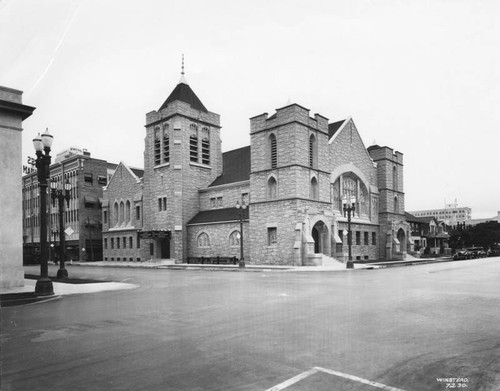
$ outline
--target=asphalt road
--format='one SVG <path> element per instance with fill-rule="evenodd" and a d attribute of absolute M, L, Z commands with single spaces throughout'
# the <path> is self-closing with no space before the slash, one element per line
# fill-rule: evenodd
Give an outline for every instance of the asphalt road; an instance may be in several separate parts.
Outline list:
<path fill-rule="evenodd" d="M 338 272 L 241 272 L 97 268 L 72 266 L 68 269 L 72 277 L 97 278 L 139 284 L 137 289 L 65 296 L 58 300 L 33 305 L 1 308 L 2 390 L 270 390 L 304 391 L 397 389 L 421 391 L 454 388 L 473 390 L 500 390 L 500 257 L 478 260 L 372 270 L 357 270 Z"/>

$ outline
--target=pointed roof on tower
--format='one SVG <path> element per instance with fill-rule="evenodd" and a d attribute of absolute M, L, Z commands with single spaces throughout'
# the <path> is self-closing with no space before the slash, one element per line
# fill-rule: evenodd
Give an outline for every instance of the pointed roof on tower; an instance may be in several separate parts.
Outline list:
<path fill-rule="evenodd" d="M 184 102 L 188 104 L 193 108 L 200 111 L 204 112 L 208 112 L 208 111 L 201 101 L 190 87 L 187 82 L 184 75 L 184 56 L 182 56 L 182 66 L 181 77 L 178 84 L 171 93 L 166 100 L 162 105 L 159 110 L 163 109 L 169 104 L 177 100 Z"/>

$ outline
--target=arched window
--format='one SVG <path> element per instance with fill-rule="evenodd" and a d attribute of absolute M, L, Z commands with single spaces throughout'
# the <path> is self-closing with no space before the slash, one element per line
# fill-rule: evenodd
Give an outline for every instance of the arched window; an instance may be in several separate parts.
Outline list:
<path fill-rule="evenodd" d="M 129 200 L 127 200 L 125 207 L 125 223 L 128 224 L 130 223 L 130 219 L 131 205 Z"/>
<path fill-rule="evenodd" d="M 194 162 L 198 162 L 198 139 L 197 135 L 191 135 L 190 138 L 190 161 Z"/>
<path fill-rule="evenodd" d="M 159 165 L 161 162 L 161 131 L 159 127 L 155 127 L 154 138 L 154 165 Z"/>
<path fill-rule="evenodd" d="M 119 224 L 122 225 L 124 221 L 124 205 L 123 200 L 120 204 L 119 217 Z"/>
<path fill-rule="evenodd" d="M 199 249 L 200 248 L 205 248 L 210 247 L 210 238 L 208 234 L 204 232 L 199 235 L 197 241 Z"/>
<path fill-rule="evenodd" d="M 394 213 L 399 213 L 399 202 L 397 197 L 398 196 L 394 197 Z"/>
<path fill-rule="evenodd" d="M 397 167 L 395 166 L 393 166 L 393 188 L 394 190 L 398 190 L 398 182 Z"/>
<path fill-rule="evenodd" d="M 270 177 L 268 181 L 268 198 L 271 199 L 276 199 L 277 197 L 277 182 L 275 178 L 274 177 Z"/>
<path fill-rule="evenodd" d="M 117 225 L 119 221 L 119 207 L 117 202 L 114 203 L 113 212 L 113 219 L 114 225 Z"/>
<path fill-rule="evenodd" d="M 311 133 L 309 140 L 309 166 L 312 168 L 316 168 L 317 164 L 317 148 L 316 137 L 312 134 Z"/>
<path fill-rule="evenodd" d="M 366 199 L 366 195 L 365 190 L 363 185 L 360 185 L 358 200 L 359 198 L 359 215 L 367 215 L 368 213 L 368 211 Z"/>
<path fill-rule="evenodd" d="M 240 245 L 240 241 L 241 235 L 239 231 L 237 230 L 236 230 L 232 232 L 229 237 L 229 243 L 230 247 L 239 247 Z"/>
<path fill-rule="evenodd" d="M 310 186 L 310 198 L 316 200 L 319 198 L 318 183 L 318 182 L 315 176 L 311 179 Z"/>
<path fill-rule="evenodd" d="M 277 166 L 277 143 L 276 136 L 272 133 L 269 137 L 270 157 L 271 164 L 271 168 L 276 168 Z"/>

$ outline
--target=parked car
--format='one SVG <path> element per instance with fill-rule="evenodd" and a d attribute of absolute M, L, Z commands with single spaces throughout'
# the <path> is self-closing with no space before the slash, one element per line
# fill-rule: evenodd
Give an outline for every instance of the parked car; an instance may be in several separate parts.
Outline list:
<path fill-rule="evenodd" d="M 467 249 L 459 249 L 461 250 L 457 250 L 453 257 L 454 260 L 464 260 L 469 259 L 472 257 L 470 253 L 469 253 Z"/>
<path fill-rule="evenodd" d="M 489 249 L 487 253 L 487 256 L 492 257 L 500 256 L 500 247 L 494 247 L 490 249 Z"/>
<path fill-rule="evenodd" d="M 472 248 L 467 248 L 466 250 L 470 255 L 471 258 L 482 258 L 487 256 L 487 254 L 482 247 L 470 247 Z"/>

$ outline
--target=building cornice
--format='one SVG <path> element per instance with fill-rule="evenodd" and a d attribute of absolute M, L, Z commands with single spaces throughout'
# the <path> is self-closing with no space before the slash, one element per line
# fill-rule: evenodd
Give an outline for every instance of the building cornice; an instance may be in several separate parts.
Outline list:
<path fill-rule="evenodd" d="M 277 199 L 260 201 L 252 202 L 248 205 L 250 206 L 255 205 L 269 203 L 273 203 L 285 201 L 291 201 L 295 200 L 311 202 L 321 204 L 327 205 L 331 205 L 331 203 L 329 202 L 316 200 L 308 198 L 296 197 L 291 197 L 289 198 L 281 198 Z"/>
<path fill-rule="evenodd" d="M 324 134 L 328 136 L 328 132 L 326 132 L 301 121 L 295 120 L 278 124 L 259 130 L 258 130 L 251 132 L 252 135 L 268 131 L 272 131 L 277 128 L 283 127 L 292 124 L 298 124 L 306 127 L 310 130 L 318 131 L 320 133 Z"/>
<path fill-rule="evenodd" d="M 3 110 L 16 114 L 21 116 L 22 120 L 24 120 L 32 115 L 33 112 L 36 108 L 19 103 L 8 101 L 1 99 L 0 100 L 0 109 Z"/>
<path fill-rule="evenodd" d="M 205 188 L 199 190 L 200 193 L 209 192 L 215 190 L 221 190 L 234 187 L 246 186 L 250 186 L 250 180 L 244 180 L 246 181 L 230 182 L 232 183 L 223 184 Z"/>
<path fill-rule="evenodd" d="M 204 121 L 198 118 L 193 117 L 180 113 L 173 113 L 162 118 L 145 125 L 145 128 L 153 127 L 157 125 L 161 124 L 170 119 L 176 116 L 179 116 L 200 124 L 203 124 L 220 129 L 223 128 L 219 125 L 216 125 L 212 123 Z"/>
<path fill-rule="evenodd" d="M 291 165 L 279 166 L 275 168 L 272 168 L 250 172 L 250 175 L 255 174 L 257 174 L 265 172 L 276 171 L 285 168 L 298 167 L 308 169 L 312 171 L 329 175 L 332 173 L 327 171 L 326 171 L 315 168 L 313 168 L 309 166 L 298 164 L 289 164 Z"/>

